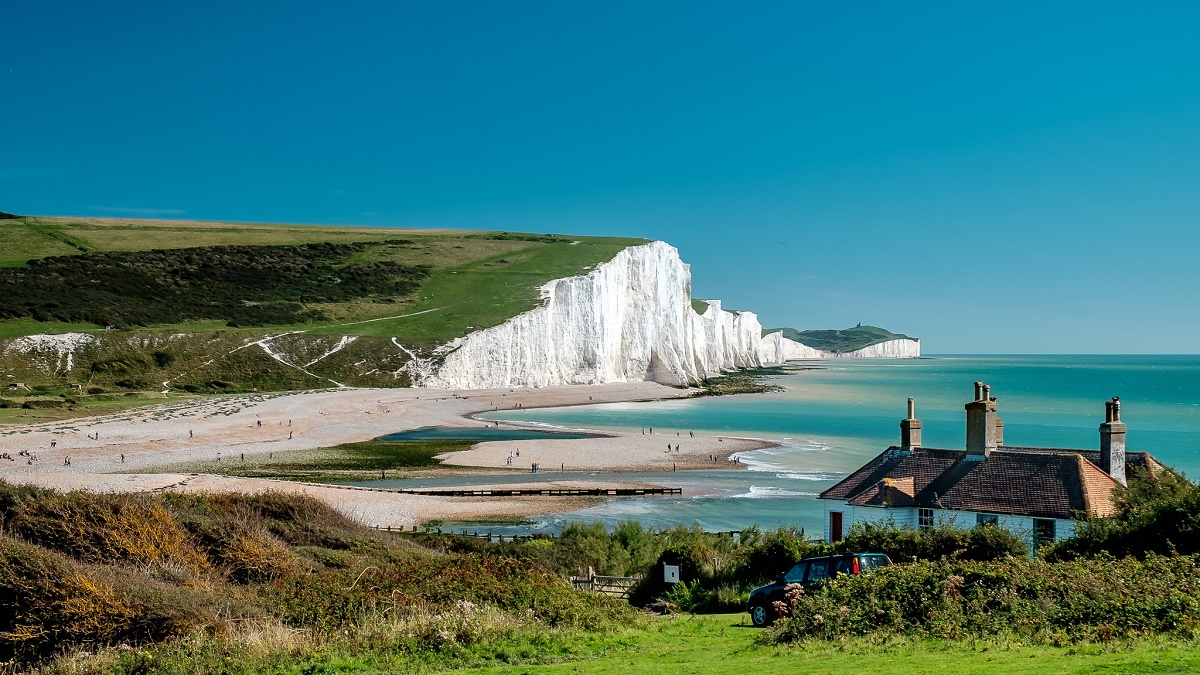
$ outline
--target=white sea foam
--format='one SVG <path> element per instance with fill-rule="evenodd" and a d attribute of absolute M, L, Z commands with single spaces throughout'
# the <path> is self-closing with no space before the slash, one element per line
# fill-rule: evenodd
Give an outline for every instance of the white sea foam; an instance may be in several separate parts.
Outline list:
<path fill-rule="evenodd" d="M 771 472 L 779 474 L 802 470 L 804 464 L 809 463 L 803 458 L 806 454 L 816 452 L 828 452 L 833 449 L 829 444 L 816 441 L 804 440 L 785 440 L 776 447 L 737 453 L 738 458 L 750 471 Z"/>
<path fill-rule="evenodd" d="M 825 472 L 799 473 L 793 472 L 775 474 L 779 478 L 793 480 L 816 481 L 827 481 L 836 480 L 844 477 L 845 474 Z"/>
<path fill-rule="evenodd" d="M 816 496 L 818 493 L 788 490 L 783 488 L 768 486 L 750 486 L 749 492 L 732 496 L 735 498 L 756 499 L 776 498 L 781 497 L 807 497 Z"/>

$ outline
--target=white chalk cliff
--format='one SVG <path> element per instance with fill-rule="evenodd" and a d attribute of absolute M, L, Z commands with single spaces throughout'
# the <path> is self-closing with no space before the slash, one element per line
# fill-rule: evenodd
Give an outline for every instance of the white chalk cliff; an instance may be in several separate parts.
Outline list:
<path fill-rule="evenodd" d="M 895 339 L 868 346 L 861 349 L 846 353 L 832 355 L 841 358 L 917 358 L 921 356 L 919 339 Z"/>
<path fill-rule="evenodd" d="M 804 359 L 873 357 L 880 358 L 913 358 L 921 356 L 919 339 L 892 340 L 847 353 L 827 353 L 773 333 L 764 337 L 755 313 L 723 310 L 720 300 L 709 300 L 703 315 L 692 308 L 690 266 L 681 261 L 676 248 L 659 241 L 625 249 L 586 275 L 554 280 L 542 287 L 542 305 L 498 325 L 451 341 L 437 350 L 446 356 L 441 364 L 421 360 L 412 369 L 418 386 L 461 389 L 621 382 L 650 380 L 671 385 L 690 385 L 730 370 Z"/>
<path fill-rule="evenodd" d="M 543 304 L 498 326 L 478 331 L 444 345 L 445 361 L 417 380 L 420 387 L 475 388 L 588 384 L 650 380 L 672 385 L 689 385 L 731 369 L 760 366 L 761 325 L 754 313 L 724 311 L 718 301 L 710 301 L 703 315 L 693 310 L 689 266 L 681 261 L 676 248 L 658 241 L 621 250 L 614 258 L 585 275 L 551 281 L 541 288 Z"/>
<path fill-rule="evenodd" d="M 790 360 L 827 358 L 827 353 L 823 351 L 784 337 L 782 331 L 771 333 L 762 337 L 760 343 L 760 361 L 765 364 L 780 364 Z"/>
<path fill-rule="evenodd" d="M 784 337 L 782 332 L 774 332 L 762 337 L 759 360 L 765 365 L 780 364 L 789 360 L 836 358 L 920 358 L 920 340 L 910 338 L 889 340 L 849 352 L 840 353 L 823 351 Z"/>

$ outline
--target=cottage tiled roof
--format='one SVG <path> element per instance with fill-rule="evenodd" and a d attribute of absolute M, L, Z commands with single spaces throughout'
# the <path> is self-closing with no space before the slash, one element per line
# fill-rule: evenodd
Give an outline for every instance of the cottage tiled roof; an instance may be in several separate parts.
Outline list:
<path fill-rule="evenodd" d="M 1098 468 L 1099 452 L 1059 449 L 1008 447 L 997 448 L 985 459 L 968 456 L 964 451 L 924 448 L 907 451 L 892 447 L 820 495 L 824 499 L 839 499 L 855 505 L 888 506 L 912 506 L 1051 518 L 1071 518 L 1081 513 L 1097 518 L 1115 514 L 1112 494 L 1117 482 Z M 1127 466 L 1156 473 L 1162 466 L 1146 453 L 1127 453 Z"/>

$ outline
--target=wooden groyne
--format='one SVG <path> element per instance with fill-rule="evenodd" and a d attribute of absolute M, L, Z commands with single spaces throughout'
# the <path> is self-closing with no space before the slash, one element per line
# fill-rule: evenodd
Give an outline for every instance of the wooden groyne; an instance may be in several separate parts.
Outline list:
<path fill-rule="evenodd" d="M 528 488 L 518 489 L 498 488 L 476 489 L 399 489 L 389 490 L 398 493 L 429 496 L 468 497 L 506 497 L 529 496 L 640 496 L 667 495 L 682 495 L 682 488 L 658 487 L 646 488 Z"/>

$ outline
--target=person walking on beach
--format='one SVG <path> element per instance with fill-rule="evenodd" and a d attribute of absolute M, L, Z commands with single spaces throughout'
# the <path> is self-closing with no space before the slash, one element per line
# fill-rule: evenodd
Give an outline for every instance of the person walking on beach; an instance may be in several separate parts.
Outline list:
<path fill-rule="evenodd" d="M 189 438 L 194 438 L 194 432 L 193 430 L 189 430 Z"/>
<path fill-rule="evenodd" d="M 122 453 L 120 456 L 120 461 L 121 463 L 125 463 L 125 455 Z"/>

